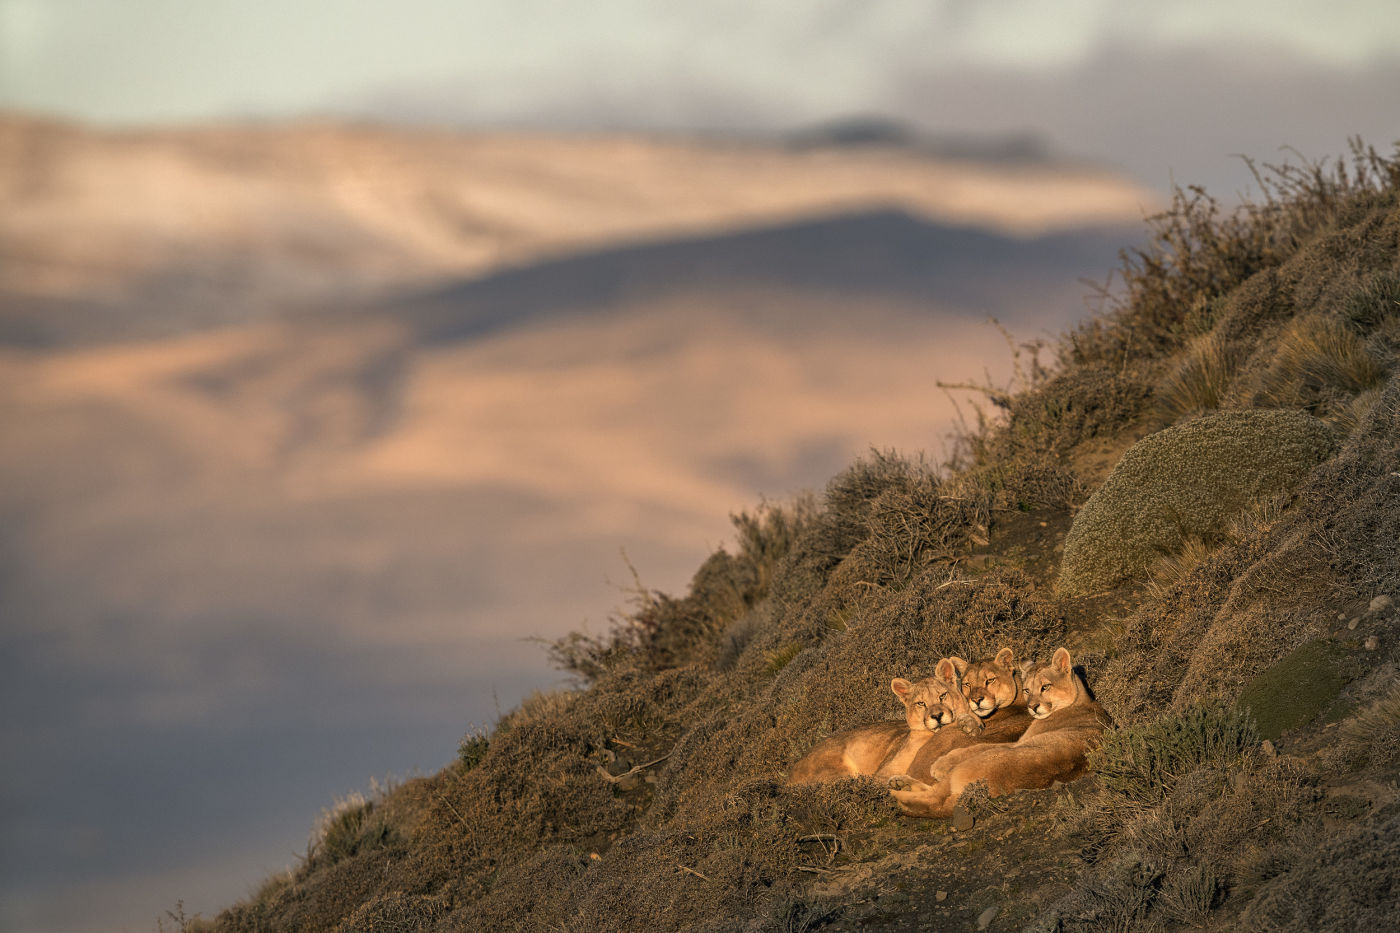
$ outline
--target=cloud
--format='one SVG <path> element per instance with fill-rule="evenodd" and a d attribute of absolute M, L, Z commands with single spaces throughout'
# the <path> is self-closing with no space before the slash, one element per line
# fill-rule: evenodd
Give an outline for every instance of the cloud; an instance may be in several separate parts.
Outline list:
<path fill-rule="evenodd" d="M 1046 70 L 1024 70 L 1002 67 L 944 69 L 935 63 L 908 65 L 891 77 L 887 97 L 893 110 L 925 124 L 991 132 L 1038 126 L 1060 151 L 1105 157 L 1130 170 L 1138 179 L 1158 187 L 1202 182 L 1227 197 L 1244 186 L 1250 177 L 1235 153 L 1278 162 L 1283 146 L 1292 146 L 1311 159 L 1343 154 L 1348 136 L 1359 134 L 1380 148 L 1400 137 L 1394 88 L 1400 87 L 1400 58 L 1380 59 L 1349 67 L 1309 60 L 1283 46 L 1213 44 L 1165 48 L 1107 44 L 1079 64 Z"/>

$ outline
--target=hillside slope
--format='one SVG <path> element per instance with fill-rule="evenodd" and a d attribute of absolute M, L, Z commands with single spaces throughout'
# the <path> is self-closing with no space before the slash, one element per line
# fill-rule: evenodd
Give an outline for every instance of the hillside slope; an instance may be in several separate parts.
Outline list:
<path fill-rule="evenodd" d="M 1017 391 L 987 393 L 999 413 L 945 469 L 878 451 L 833 478 L 822 496 L 736 516 L 736 544 L 710 556 L 682 598 L 639 591 L 633 614 L 602 640 L 577 635 L 555 645 L 556 659 L 581 677 L 580 689 L 535 696 L 483 734 L 468 734 L 455 765 L 328 811 L 299 867 L 213 919 L 185 925 L 220 930 L 810 930 L 1222 928 L 1340 930 L 1384 929 L 1400 902 L 1400 646 L 1395 605 L 1400 580 L 1400 160 L 1359 151 L 1350 163 L 1269 175 L 1271 200 L 1224 218 L 1203 195 L 1186 191 L 1157 223 L 1155 246 L 1127 258 L 1121 306 L 1064 338 L 1053 371 L 1027 367 Z M 968 831 L 896 816 L 884 788 L 869 779 L 823 787 L 783 788 L 785 769 L 825 734 L 893 714 L 890 677 L 927 675 L 940 655 L 986 656 L 1004 644 L 1035 657 L 1067 644 L 1117 724 L 1096 756 L 1097 777 L 1047 791 L 968 801 L 977 823 Z M 1161 532 L 1159 559 L 1111 588 L 1083 594 L 1060 575 L 1064 539 L 1111 551 L 1118 541 L 1075 526 L 1076 514 L 1138 440 L 1218 414 L 1279 409 L 1298 412 L 1317 460 L 1190 536 Z M 1170 436 L 1175 458 L 1199 466 L 1213 456 L 1194 427 Z"/>

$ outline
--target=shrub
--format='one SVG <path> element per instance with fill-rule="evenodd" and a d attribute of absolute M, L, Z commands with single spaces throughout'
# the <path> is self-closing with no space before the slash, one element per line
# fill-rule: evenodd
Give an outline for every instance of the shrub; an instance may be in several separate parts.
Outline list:
<path fill-rule="evenodd" d="M 469 771 L 478 766 L 484 758 L 489 748 L 489 738 L 484 729 L 477 728 L 466 734 L 459 744 L 458 753 L 458 761 L 463 771 Z"/>
<path fill-rule="evenodd" d="M 1233 518 L 1255 500 L 1295 487 L 1319 462 L 1330 456 L 1337 444 L 1326 424 L 1301 412 L 1249 410 L 1216 413 L 1148 436 L 1127 451 L 1108 478 L 1078 513 L 1066 539 L 1059 581 L 1059 591 L 1068 596 L 1088 595 L 1142 577 L 1161 556 L 1177 552 L 1188 537 L 1212 538 L 1222 533 Z"/>
<path fill-rule="evenodd" d="M 376 802 L 358 793 L 351 793 L 324 811 L 314 830 L 307 852 L 305 868 L 309 871 L 331 865 L 364 851 L 382 847 L 391 840 L 391 828 L 384 820 L 375 816 Z"/>
<path fill-rule="evenodd" d="M 1196 705 L 1180 713 L 1169 713 L 1145 725 L 1123 727 L 1105 731 L 1101 745 L 1091 755 L 1091 762 L 1104 789 L 1131 802 L 1153 804 L 1165 799 L 1181 776 L 1202 767 L 1227 767 L 1251 753 L 1260 743 L 1252 718 L 1247 713 L 1221 706 Z"/>
<path fill-rule="evenodd" d="M 800 496 L 786 507 L 766 503 L 754 511 L 730 515 L 737 534 L 737 554 L 732 555 L 722 547 L 710 555 L 692 578 L 687 596 L 679 598 L 646 588 L 635 575 L 630 609 L 612 620 L 611 629 L 600 637 L 574 631 L 546 645 L 551 663 L 587 684 L 595 682 L 607 673 L 633 666 L 655 671 L 694 662 L 712 663 L 733 653 L 721 636 L 767 596 L 778 569 L 798 543 L 807 538 L 816 519 L 816 507 L 810 496 Z"/>

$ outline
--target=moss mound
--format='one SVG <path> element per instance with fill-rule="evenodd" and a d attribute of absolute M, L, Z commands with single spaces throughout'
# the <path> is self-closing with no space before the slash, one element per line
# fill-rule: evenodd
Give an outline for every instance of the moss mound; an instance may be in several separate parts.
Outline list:
<path fill-rule="evenodd" d="M 1326 424 L 1304 413 L 1286 410 L 1242 410 L 1216 413 L 1154 434 L 1133 445 L 1077 516 L 1066 540 L 1058 590 L 1065 596 L 1085 596 L 1143 577 L 1154 562 L 1177 551 L 1187 539 L 1217 537 L 1234 517 L 1252 503 L 1291 488 L 1336 450 L 1336 439 Z"/>
<path fill-rule="evenodd" d="M 1300 646 L 1251 681 L 1240 695 L 1236 705 L 1252 713 L 1262 737 L 1276 740 L 1289 730 L 1306 724 L 1324 711 L 1335 700 L 1345 684 L 1341 663 L 1341 651 L 1328 640 L 1314 639 Z"/>

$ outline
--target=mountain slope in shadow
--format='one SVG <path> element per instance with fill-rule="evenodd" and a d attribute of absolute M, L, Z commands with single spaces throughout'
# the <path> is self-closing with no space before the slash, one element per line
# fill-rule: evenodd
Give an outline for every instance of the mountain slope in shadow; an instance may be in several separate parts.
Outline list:
<path fill-rule="evenodd" d="M 1100 278 L 1125 240 L 1124 232 L 1114 228 L 1091 228 L 1020 239 L 980 229 L 929 222 L 897 209 L 878 209 L 713 235 L 640 243 L 551 260 L 389 300 L 396 315 L 428 342 L 463 340 L 542 318 L 673 299 L 681 295 L 742 291 L 799 297 L 818 293 L 828 299 L 878 299 L 936 310 L 1044 322 L 1048 305 L 1063 307 L 1067 313 L 1049 315 L 1065 321 L 1082 311 L 1085 278 Z"/>

